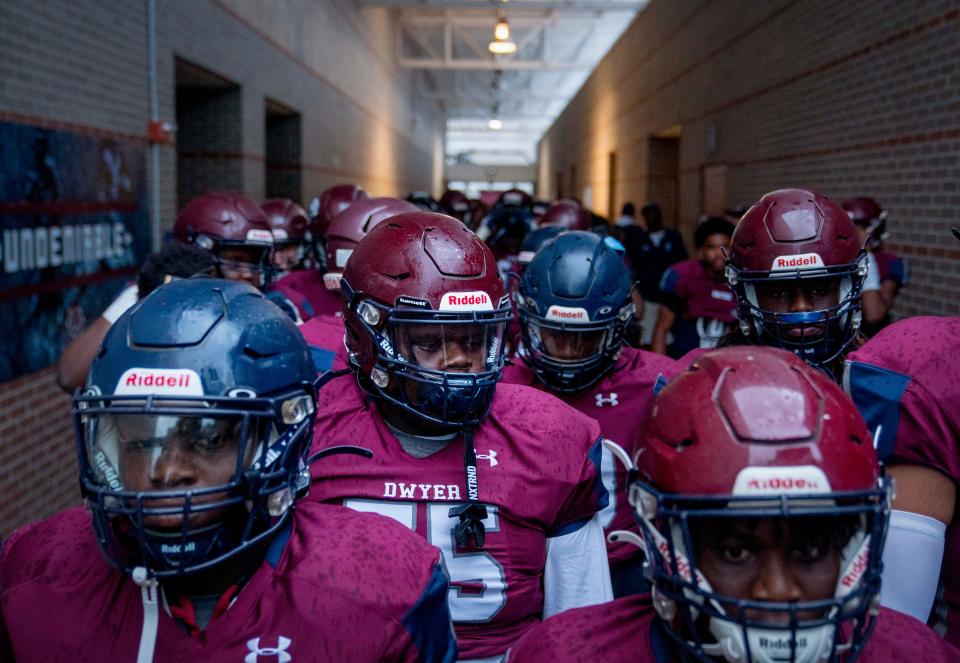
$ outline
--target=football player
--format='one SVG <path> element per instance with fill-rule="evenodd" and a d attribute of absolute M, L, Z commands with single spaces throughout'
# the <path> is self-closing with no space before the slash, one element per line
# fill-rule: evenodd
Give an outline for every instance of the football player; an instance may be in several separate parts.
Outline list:
<path fill-rule="evenodd" d="M 589 231 L 591 226 L 591 215 L 574 201 L 566 200 L 560 200 L 550 206 L 538 223 L 543 227 L 557 227 L 567 230 Z"/>
<path fill-rule="evenodd" d="M 331 369 L 341 370 L 347 367 L 343 320 L 341 310 L 340 280 L 347 261 L 356 246 L 370 230 L 386 219 L 401 213 L 419 210 L 414 204 L 391 197 L 365 198 L 356 201 L 337 215 L 328 228 L 325 243 L 327 271 L 323 275 L 325 297 L 323 310 L 300 328 L 312 351 L 318 368 L 322 372 Z"/>
<path fill-rule="evenodd" d="M 874 199 L 867 197 L 858 197 L 843 202 L 842 205 L 854 223 L 871 259 L 871 269 L 876 269 L 879 285 L 876 295 L 874 310 L 870 310 L 867 305 L 870 300 L 864 292 L 864 330 L 868 337 L 872 335 L 891 322 L 890 310 L 900 289 L 909 283 L 909 271 L 906 261 L 897 255 L 884 250 L 884 241 L 888 238 L 887 225 L 887 213 Z"/>
<path fill-rule="evenodd" d="M 309 320 L 315 313 L 317 291 L 323 289 L 321 272 L 314 266 L 310 256 L 312 240 L 309 229 L 310 222 L 304 209 L 291 200 L 283 198 L 266 200 L 261 207 L 271 227 L 274 238 L 274 248 L 272 260 L 274 272 L 269 291 L 281 294 L 295 306 L 301 320 Z"/>
<path fill-rule="evenodd" d="M 355 201 L 367 198 L 368 194 L 358 185 L 343 184 L 330 187 L 322 192 L 320 196 L 312 200 L 309 211 L 311 216 L 310 223 L 310 231 L 313 244 L 314 260 L 321 273 L 326 270 L 325 258 L 324 238 L 328 227 L 334 217 Z"/>
<path fill-rule="evenodd" d="M 519 385 L 498 384 L 503 364 L 503 334 L 511 312 L 491 251 L 456 218 L 421 212 L 397 215 L 379 224 L 358 244 L 344 270 L 342 281 L 347 345 L 352 371 L 331 380 L 320 390 L 314 452 L 345 443 L 360 444 L 374 452 L 371 460 L 340 456 L 318 467 L 310 498 L 389 515 L 440 548 L 451 580 L 451 610 L 463 659 L 498 660 L 520 635 L 545 617 L 571 607 L 609 601 L 611 590 L 602 530 L 596 513 L 608 503 L 600 473 L 601 437 L 598 425 L 551 395 Z"/>
<path fill-rule="evenodd" d="M 664 356 L 631 348 L 624 344 L 624 334 L 633 317 L 632 285 L 629 272 L 621 256 L 609 248 L 599 236 L 589 232 L 569 231 L 544 244 L 526 268 L 514 297 L 519 314 L 522 342 L 517 353 L 523 364 L 505 368 L 503 381 L 540 387 L 554 393 L 579 411 L 599 421 L 604 437 L 629 448 L 652 399 L 654 386 L 660 375 L 671 376 L 676 362 Z M 631 527 L 632 515 L 626 500 L 626 469 L 605 453 L 601 468 L 611 501 L 599 516 L 606 533 Z M 615 597 L 640 591 L 644 586 L 639 550 L 626 542 L 609 542 L 608 554 Z"/>
<path fill-rule="evenodd" d="M 73 399 L 82 495 L 88 509 L 73 508 L 13 533 L 3 545 L 0 565 L 0 661 L 242 661 L 274 656 L 277 660 L 394 661 L 451 661 L 457 658 L 446 597 L 448 584 L 436 550 L 392 521 L 330 505 L 296 502 L 310 482 L 306 467 L 316 405 L 316 369 L 296 326 L 258 291 L 246 284 L 201 277 L 162 286 L 118 319 L 97 356 L 84 392 Z"/>
<path fill-rule="evenodd" d="M 960 558 L 960 529 L 956 504 L 957 487 L 960 477 L 960 317 L 912 317 L 893 323 L 848 356 L 843 383 L 874 433 L 879 454 L 897 485 L 884 559 L 884 589 L 881 596 L 882 604 L 935 624 L 948 640 L 960 647 L 960 576 L 955 565 Z M 938 580 L 943 586 L 942 603 L 934 615 L 930 614 L 938 589 Z"/>
<path fill-rule="evenodd" d="M 735 297 L 724 279 L 725 253 L 735 226 L 722 217 L 710 217 L 700 222 L 695 231 L 694 239 L 697 257 L 679 262 L 666 268 L 660 280 L 660 292 L 663 305 L 659 309 L 652 336 L 651 351 L 679 358 L 694 348 L 714 348 L 722 336 L 726 334 L 736 319 Z M 672 333 L 673 341 L 668 348 L 667 333 Z"/>
<path fill-rule="evenodd" d="M 439 202 L 445 213 L 463 222 L 470 210 L 469 200 L 463 192 L 449 189 L 444 192 Z"/>
<path fill-rule="evenodd" d="M 891 482 L 882 476 L 869 431 L 851 402 L 828 377 L 791 354 L 771 348 L 728 348 L 705 353 L 660 392 L 643 433 L 631 498 L 648 561 L 653 595 L 622 598 L 608 605 L 569 611 L 530 631 L 510 653 L 510 663 L 600 660 L 607 662 L 670 663 L 689 660 L 734 663 L 810 663 L 829 662 L 891 663 L 909 660 L 939 663 L 958 660 L 960 653 L 915 619 L 878 606 L 882 548 L 892 492 Z"/>
<path fill-rule="evenodd" d="M 275 270 L 272 263 L 274 243 L 272 228 L 264 212 L 245 196 L 235 193 L 212 192 L 195 197 L 178 214 L 173 230 L 173 235 L 177 241 L 199 247 L 211 253 L 216 261 L 219 274 L 226 279 L 245 282 L 263 291 L 266 297 L 285 312 L 295 323 L 302 324 L 303 320 L 296 306 L 283 292 L 272 289 Z"/>
<path fill-rule="evenodd" d="M 766 194 L 744 214 L 733 235 L 726 270 L 727 279 L 736 294 L 739 329 L 721 340 L 720 346 L 749 344 L 770 345 L 789 350 L 840 380 L 845 353 L 866 340 L 859 332 L 861 322 L 860 297 L 869 268 L 868 259 L 849 216 L 838 204 L 816 192 L 800 189 L 783 189 Z"/>
<path fill-rule="evenodd" d="M 185 244 L 193 244 L 213 254 L 216 260 L 221 274 L 224 278 L 246 282 L 261 290 L 271 284 L 273 272 L 271 262 L 274 243 L 272 229 L 263 211 L 247 198 L 239 194 L 214 192 L 200 195 L 190 200 L 177 216 L 173 230 L 174 238 Z"/>
<path fill-rule="evenodd" d="M 275 198 L 266 200 L 261 207 L 271 227 L 274 239 L 273 265 L 277 272 L 276 281 L 296 270 L 302 270 L 309 255 L 309 222 L 306 211 L 298 204 L 288 198 Z"/>

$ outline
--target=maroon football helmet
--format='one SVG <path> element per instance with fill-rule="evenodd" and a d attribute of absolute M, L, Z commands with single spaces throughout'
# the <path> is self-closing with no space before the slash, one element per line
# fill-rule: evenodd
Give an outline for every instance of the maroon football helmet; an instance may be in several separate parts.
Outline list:
<path fill-rule="evenodd" d="M 331 290 L 339 290 L 344 268 L 348 259 L 357 245 L 373 228 L 384 220 L 402 213 L 420 211 L 416 205 L 396 198 L 386 197 L 358 199 L 336 216 L 328 227 L 325 242 L 327 271 L 324 275 L 324 285 Z"/>
<path fill-rule="evenodd" d="M 238 193 L 213 192 L 194 197 L 178 214 L 173 231 L 174 237 L 185 244 L 194 244 L 210 252 L 216 257 L 219 268 L 225 277 L 235 280 L 244 280 L 262 289 L 270 282 L 272 273 L 270 261 L 274 243 L 272 229 L 264 213 L 253 201 Z"/>
<path fill-rule="evenodd" d="M 540 227 L 558 227 L 568 230 L 574 230 L 589 231 L 591 227 L 591 217 L 589 213 L 573 201 L 560 201 L 552 205 L 543 216 L 540 221 Z"/>
<path fill-rule="evenodd" d="M 888 214 L 874 199 L 867 197 L 857 197 L 843 202 L 841 205 L 847 212 L 854 224 L 866 230 L 870 250 L 877 250 L 888 237 L 886 222 Z"/>
<path fill-rule="evenodd" d="M 759 343 L 789 349 L 810 363 L 822 366 L 839 356 L 854 339 L 861 323 L 860 294 L 868 263 L 852 221 L 839 205 L 818 193 L 801 189 L 783 189 L 766 194 L 743 215 L 732 236 L 726 276 L 737 297 L 739 322 L 744 335 Z M 806 311 L 778 311 L 762 307 L 758 300 L 757 288 L 782 295 L 797 286 L 828 290 L 836 288 L 839 293 L 837 304 Z"/>
<path fill-rule="evenodd" d="M 447 190 L 440 199 L 440 205 L 448 215 L 452 216 L 462 221 L 470 208 L 469 199 L 462 192 L 455 190 Z"/>
<path fill-rule="evenodd" d="M 347 346 L 352 366 L 358 369 L 362 384 L 372 395 L 390 402 L 430 425 L 456 429 L 477 426 L 489 409 L 503 365 L 503 334 L 512 311 L 492 253 L 468 228 L 450 216 L 426 212 L 414 212 L 396 215 L 379 224 L 359 243 L 347 263 L 342 281 Z M 470 364 L 452 365 L 445 359 L 438 365 L 428 363 L 423 357 L 439 351 L 444 357 L 451 355 L 470 352 Z"/>
<path fill-rule="evenodd" d="M 310 229 L 314 237 L 321 239 L 325 237 L 328 228 L 334 217 L 354 202 L 368 197 L 365 191 L 358 185 L 341 184 L 328 188 L 319 197 L 318 211 L 311 221 Z"/>
<path fill-rule="evenodd" d="M 270 224 L 274 239 L 274 263 L 281 270 L 288 270 L 302 267 L 307 254 L 307 250 L 310 241 L 309 230 L 309 220 L 306 211 L 298 204 L 288 198 L 276 198 L 266 200 L 261 207 Z"/>
<path fill-rule="evenodd" d="M 676 643 L 702 660 L 810 662 L 836 660 L 834 653 L 857 653 L 870 633 L 878 606 L 882 549 L 893 486 L 882 476 L 872 439 L 859 412 L 837 384 L 790 353 L 771 348 L 742 346 L 721 349 L 702 355 L 658 393 L 637 445 L 636 480 L 629 493 L 646 555 L 654 605 Z M 829 582 L 834 594 L 824 599 L 780 602 L 775 599 L 723 595 L 714 588 L 724 577 L 707 578 L 699 551 L 720 549 L 715 537 L 731 535 L 744 522 L 776 521 L 784 535 L 797 536 L 795 546 L 839 556 L 839 577 Z"/>

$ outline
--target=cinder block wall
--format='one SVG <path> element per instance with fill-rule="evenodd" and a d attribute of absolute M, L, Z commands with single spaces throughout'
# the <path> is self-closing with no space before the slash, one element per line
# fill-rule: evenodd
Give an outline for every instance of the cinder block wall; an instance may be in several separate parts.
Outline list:
<path fill-rule="evenodd" d="M 960 10 L 953 0 L 904 3 L 894 0 L 872 2 L 711 0 L 653 0 L 624 34 L 540 142 L 540 195 L 554 196 L 558 172 L 565 177 L 575 165 L 579 186 L 592 186 L 597 211 L 617 210 L 628 199 L 640 204 L 649 199 L 648 183 L 659 175 L 649 171 L 649 137 L 680 125 L 678 220 L 689 241 L 696 220 L 709 206 L 702 175 L 704 167 L 726 168 L 726 204 L 749 205 L 766 191 L 787 186 L 813 187 L 838 201 L 861 194 L 877 198 L 889 211 L 891 238 L 887 247 L 909 259 L 914 283 L 898 298 L 895 315 L 960 314 L 960 245 L 950 236 L 950 227 L 960 223 Z M 615 201 L 607 201 L 609 153 L 616 152 Z"/>
<path fill-rule="evenodd" d="M 435 189 L 435 146 L 440 125 L 435 108 L 413 98 L 411 76 L 393 65 L 393 32 L 389 14 L 383 9 L 359 9 L 349 0 L 157 0 L 159 110 L 162 120 L 175 120 L 175 58 L 183 59 L 239 85 L 241 149 L 203 156 L 220 160 L 232 179 L 246 194 L 260 201 L 265 194 L 265 97 L 301 114 L 302 191 L 306 202 L 332 183 L 357 182 L 378 196 Z M 107 0 L 4 0 L 0 5 L 0 121 L 47 127 L 147 144 L 148 98 L 147 1 Z M 77 501 L 76 465 L 68 398 L 55 387 L 51 368 L 0 385 L 0 538 L 17 526 Z M 167 144 L 161 148 L 161 223 L 152 236 L 158 238 L 172 226 L 178 204 L 176 148 Z"/>

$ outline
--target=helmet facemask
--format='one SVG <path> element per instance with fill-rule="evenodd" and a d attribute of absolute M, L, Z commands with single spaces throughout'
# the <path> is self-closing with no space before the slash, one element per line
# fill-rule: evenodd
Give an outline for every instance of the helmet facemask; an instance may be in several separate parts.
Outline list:
<path fill-rule="evenodd" d="M 304 269 L 310 252 L 308 240 L 296 240 L 292 239 L 284 240 L 276 238 L 277 233 L 282 231 L 274 230 L 275 242 L 271 258 L 271 281 L 275 282 L 290 272 Z"/>
<path fill-rule="evenodd" d="M 314 407 L 314 398 L 303 391 L 262 399 L 244 391 L 235 397 L 177 396 L 175 400 L 162 400 L 152 396 L 101 396 L 95 388 L 75 399 L 74 417 L 79 446 L 82 493 L 94 516 L 95 531 L 108 561 L 125 573 L 144 566 L 157 578 L 196 573 L 210 568 L 270 538 L 285 522 L 302 483 Z"/>
<path fill-rule="evenodd" d="M 607 311 L 612 317 L 592 322 L 571 322 L 564 320 L 549 319 L 535 311 L 536 304 L 531 300 L 527 306 L 527 300 L 519 292 L 514 294 L 517 300 L 523 344 L 520 351 L 522 359 L 535 373 L 539 379 L 553 391 L 563 393 L 576 393 L 592 386 L 611 370 L 622 353 L 625 331 L 634 314 L 633 303 L 626 304 L 614 315 L 612 311 Z"/>
<path fill-rule="evenodd" d="M 654 586 L 654 606 L 668 626 L 667 633 L 683 649 L 703 661 L 724 660 L 730 663 L 817 662 L 853 659 L 863 647 L 875 623 L 879 595 L 882 545 L 885 535 L 891 495 L 889 482 L 883 478 L 877 488 L 869 491 L 787 495 L 776 491 L 766 495 L 704 497 L 665 494 L 640 481 L 631 487 L 630 496 L 645 547 L 648 576 Z M 820 599 L 777 602 L 725 595 L 715 590 L 705 574 L 712 572 L 701 553 L 713 541 L 724 541 L 739 524 L 748 529 L 764 521 L 786 533 L 791 548 L 802 549 L 801 555 L 820 555 L 826 564 L 828 555 L 836 555 L 840 564 L 836 579 L 828 578 L 833 594 Z"/>
<path fill-rule="evenodd" d="M 857 335 L 861 322 L 860 299 L 862 286 L 869 265 L 862 251 L 855 262 L 842 265 L 804 269 L 778 270 L 742 270 L 728 260 L 726 271 L 727 281 L 736 293 L 740 325 L 745 337 L 757 339 L 760 343 L 790 350 L 809 364 L 820 366 L 828 364 L 842 354 Z M 818 286 L 836 289 L 838 295 L 836 304 L 801 312 L 782 311 L 760 305 L 758 289 L 775 289 L 780 283 L 786 292 L 798 287 L 814 289 Z"/>
<path fill-rule="evenodd" d="M 452 429 L 475 427 L 485 417 L 492 403 L 496 384 L 500 378 L 504 362 L 504 334 L 511 315 L 510 307 L 504 306 L 486 311 L 440 311 L 401 307 L 387 307 L 371 299 L 351 295 L 348 284 L 342 280 L 341 285 L 364 330 L 372 339 L 377 355 L 369 376 L 369 387 L 378 397 L 399 407 L 416 419 L 431 425 Z"/>
<path fill-rule="evenodd" d="M 247 282 L 261 290 L 269 286 L 272 282 L 277 270 L 272 266 L 272 245 L 250 244 L 241 241 L 225 240 L 213 240 L 205 236 L 199 236 L 195 242 L 199 246 L 212 252 L 215 257 L 220 275 L 229 280 Z"/>

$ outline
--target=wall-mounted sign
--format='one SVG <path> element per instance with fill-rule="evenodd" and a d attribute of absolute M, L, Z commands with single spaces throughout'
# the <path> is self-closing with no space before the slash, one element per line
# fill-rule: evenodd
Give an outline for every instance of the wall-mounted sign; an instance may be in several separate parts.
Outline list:
<path fill-rule="evenodd" d="M 0 339 L 0 383 L 47 366 L 57 359 L 64 345 L 84 329 L 89 320 L 100 314 L 126 281 L 133 278 L 150 249 L 150 234 L 145 204 L 144 143 L 0 122 Z"/>

